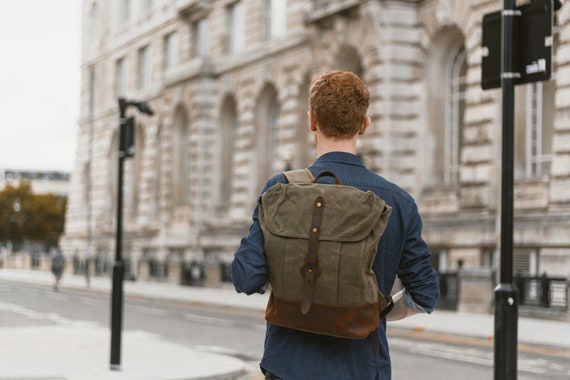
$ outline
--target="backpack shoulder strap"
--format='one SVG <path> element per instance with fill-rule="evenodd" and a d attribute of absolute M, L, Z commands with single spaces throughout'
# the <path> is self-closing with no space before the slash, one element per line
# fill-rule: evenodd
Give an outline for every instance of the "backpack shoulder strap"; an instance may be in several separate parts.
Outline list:
<path fill-rule="evenodd" d="M 304 168 L 306 169 L 299 169 L 283 172 L 284 176 L 285 176 L 289 183 L 309 183 L 313 182 L 314 178 L 314 177 L 308 168 Z"/>

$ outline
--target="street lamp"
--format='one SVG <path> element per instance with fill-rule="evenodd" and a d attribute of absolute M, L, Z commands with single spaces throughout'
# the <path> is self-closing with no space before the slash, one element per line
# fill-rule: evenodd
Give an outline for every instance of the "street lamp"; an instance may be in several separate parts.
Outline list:
<path fill-rule="evenodd" d="M 113 267 L 112 290 L 111 329 L 111 349 L 110 366 L 111 370 L 120 370 L 121 338 L 122 321 L 123 299 L 123 285 L 125 266 L 122 257 L 122 230 L 123 208 L 123 174 L 124 160 L 135 155 L 135 121 L 134 117 L 126 118 L 126 111 L 128 107 L 133 106 L 137 108 L 139 112 L 150 116 L 154 113 L 145 102 L 127 100 L 119 97 L 118 101 L 120 113 L 119 137 L 117 207 L 116 241 L 115 248 L 115 259 Z"/>

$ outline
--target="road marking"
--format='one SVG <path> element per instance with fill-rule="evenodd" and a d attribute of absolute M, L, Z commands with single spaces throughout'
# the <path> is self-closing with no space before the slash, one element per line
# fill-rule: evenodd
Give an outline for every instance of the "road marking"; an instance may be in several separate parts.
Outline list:
<path fill-rule="evenodd" d="M 0 302 L 0 311 L 6 311 L 22 315 L 27 318 L 33 320 L 48 320 L 62 325 L 70 323 L 71 321 L 70 319 L 63 317 L 58 314 L 49 312 L 40 312 L 29 309 L 16 304 L 4 303 Z"/>
<path fill-rule="evenodd" d="M 144 306 L 132 305 L 128 305 L 128 304 L 124 307 L 127 309 L 145 314 L 159 316 L 163 317 L 168 315 L 168 312 L 162 309 L 153 308 Z"/>
<path fill-rule="evenodd" d="M 85 304 L 93 306 L 97 306 L 99 307 L 103 305 L 109 304 L 109 301 L 107 300 L 100 300 L 91 298 L 83 297 L 76 297 L 77 300 L 82 303 Z"/>
<path fill-rule="evenodd" d="M 487 366 L 493 366 L 493 357 L 492 353 L 482 351 L 470 348 L 451 347 L 444 344 L 438 343 L 411 341 L 403 339 L 393 338 L 389 341 L 391 346 L 397 346 L 401 348 L 404 348 L 412 353 L 433 357 L 441 358 L 458 361 Z"/>
<path fill-rule="evenodd" d="M 461 344 L 479 347 L 488 347 L 492 348 L 494 345 L 492 336 L 487 338 L 478 338 L 462 336 L 455 336 L 438 333 L 431 333 L 424 330 L 410 330 L 394 328 L 390 328 L 388 331 L 388 336 L 395 336 L 412 339 L 417 339 L 454 344 Z M 570 350 L 566 350 L 536 346 L 525 344 L 518 344 L 518 351 L 520 352 L 567 358 L 570 358 Z"/>
<path fill-rule="evenodd" d="M 231 320 L 221 318 L 202 316 L 203 315 L 189 314 L 184 314 L 184 317 L 190 321 L 200 323 L 211 324 L 219 326 L 235 326 L 235 322 Z"/>
<path fill-rule="evenodd" d="M 39 295 L 40 295 L 40 291 L 35 289 L 25 288 L 21 288 L 19 291 L 19 293 L 25 296 L 29 296 L 36 297 Z"/>
<path fill-rule="evenodd" d="M 414 354 L 430 357 L 439 358 L 491 367 L 494 365 L 494 353 L 490 348 L 483 345 L 467 347 L 462 347 L 455 345 L 450 346 L 448 342 L 441 342 L 393 336 L 389 338 L 390 346 L 399 348 Z M 518 362 L 518 370 L 524 372 L 542 375 L 548 374 L 554 372 L 563 373 L 567 371 L 567 366 L 552 362 L 543 358 L 537 358 L 519 355 Z M 466 344 L 458 341 L 454 340 L 454 344 Z"/>
<path fill-rule="evenodd" d="M 258 331 L 262 331 L 265 332 L 267 327 L 265 324 L 255 324 L 254 326 L 253 324 L 253 329 Z"/>

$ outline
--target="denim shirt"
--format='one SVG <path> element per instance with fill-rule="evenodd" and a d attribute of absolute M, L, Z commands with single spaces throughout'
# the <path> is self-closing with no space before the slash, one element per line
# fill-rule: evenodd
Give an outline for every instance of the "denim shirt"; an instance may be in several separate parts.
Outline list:
<path fill-rule="evenodd" d="M 430 314 L 439 294 L 437 276 L 431 264 L 431 256 L 421 235 L 422 223 L 414 199 L 401 188 L 367 169 L 356 155 L 343 152 L 332 152 L 320 156 L 309 169 L 315 176 L 326 170 L 332 170 L 344 184 L 353 186 L 365 191 L 370 189 L 392 207 L 392 212 L 386 229 L 379 243 L 378 251 L 373 266 L 380 290 L 385 294 L 390 293 L 397 275 L 413 301 Z M 264 353 L 260 366 L 284 380 L 359 379 L 375 379 L 390 380 L 391 370 L 388 344 L 386 336 L 386 320 L 382 319 L 374 334 L 378 334 L 379 350 L 373 348 L 374 339 L 345 339 L 309 333 L 277 326 L 267 323 Z M 267 263 L 264 252 L 264 239 L 258 220 L 258 206 L 253 213 L 253 221 L 248 234 L 243 238 L 232 263 L 232 280 L 237 291 L 249 294 L 265 292 L 268 276 Z M 283 174 L 278 174 L 268 181 L 263 191 L 279 182 L 287 182 Z M 334 180 L 328 176 L 318 181 L 325 183 Z"/>

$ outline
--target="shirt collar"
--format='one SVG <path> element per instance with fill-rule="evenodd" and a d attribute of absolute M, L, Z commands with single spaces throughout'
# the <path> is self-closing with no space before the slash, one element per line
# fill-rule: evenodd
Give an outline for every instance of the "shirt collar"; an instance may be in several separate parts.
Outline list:
<path fill-rule="evenodd" d="M 333 152 L 329 152 L 322 155 L 316 160 L 314 164 L 317 164 L 327 162 L 332 162 L 365 167 L 362 161 L 358 156 L 351 153 L 345 152 L 335 151 Z"/>

